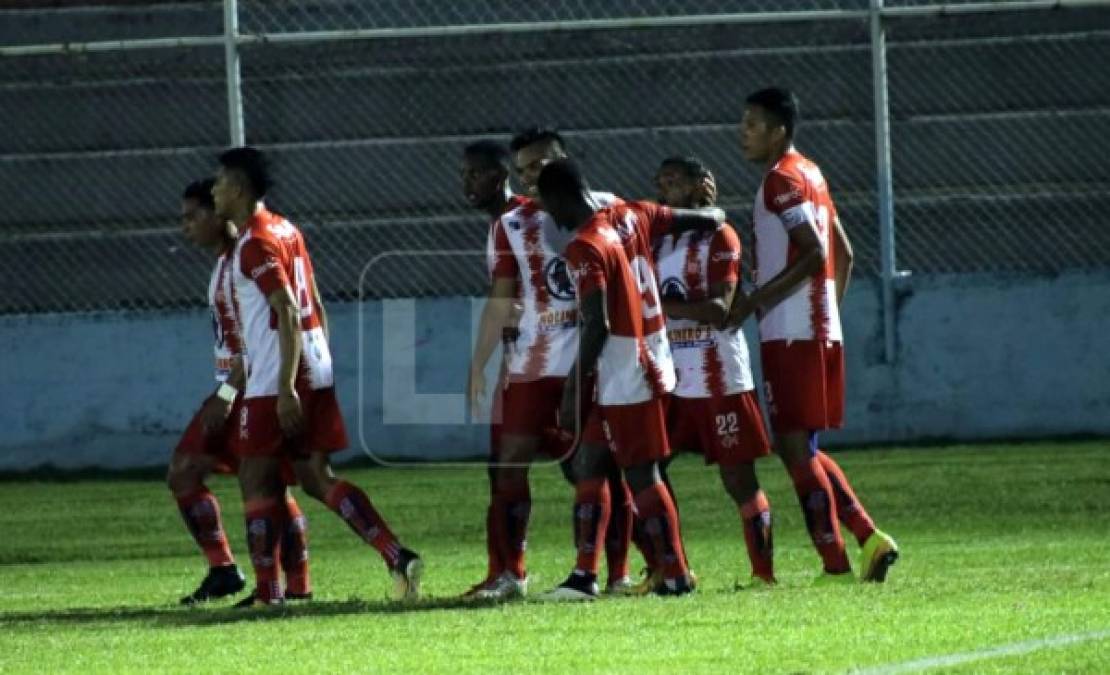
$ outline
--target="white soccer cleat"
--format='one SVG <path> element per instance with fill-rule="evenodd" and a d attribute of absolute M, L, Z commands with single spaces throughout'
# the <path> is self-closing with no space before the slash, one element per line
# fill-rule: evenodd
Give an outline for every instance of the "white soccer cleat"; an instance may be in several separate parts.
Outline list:
<path fill-rule="evenodd" d="M 528 581 L 527 577 L 521 579 L 506 570 L 494 582 L 487 587 L 477 591 L 473 596 L 476 600 L 491 600 L 500 602 L 524 598 L 527 594 Z"/>

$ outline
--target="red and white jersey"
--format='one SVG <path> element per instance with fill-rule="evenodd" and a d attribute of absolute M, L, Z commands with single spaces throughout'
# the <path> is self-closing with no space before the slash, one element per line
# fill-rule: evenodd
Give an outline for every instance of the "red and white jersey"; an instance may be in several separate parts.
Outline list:
<path fill-rule="evenodd" d="M 229 377 L 234 358 L 243 354 L 241 337 L 239 333 L 232 298 L 231 251 L 221 253 L 213 269 L 208 290 L 208 302 L 210 307 L 214 337 L 215 379 L 220 382 L 225 382 Z"/>
<path fill-rule="evenodd" d="M 518 324 L 519 334 L 507 359 L 509 377 L 529 381 L 546 377 L 565 377 L 574 363 L 578 345 L 577 316 L 577 298 L 574 284 L 568 272 L 563 252 L 574 233 L 559 228 L 551 217 L 534 200 L 528 200 L 501 217 L 494 226 L 492 277 L 497 278 L 510 278 L 517 281 L 521 313 Z M 602 204 L 610 204 L 618 199 L 609 193 L 594 193 L 594 197 Z"/>
<path fill-rule="evenodd" d="M 639 403 L 665 395 L 674 389 L 676 378 L 655 278 L 651 240 L 669 231 L 672 218 L 670 209 L 648 202 L 621 202 L 595 212 L 595 216 L 578 230 L 566 253 L 579 296 L 599 290 L 605 291 L 610 331 L 597 366 L 598 401 L 602 405 L 625 405 Z"/>
<path fill-rule="evenodd" d="M 297 380 L 313 389 L 332 387 L 334 383 L 330 350 L 322 328 L 313 291 L 313 269 L 301 232 L 283 217 L 267 210 L 260 204 L 255 213 L 242 229 L 234 251 L 233 270 L 233 301 L 245 348 L 244 356 L 247 378 L 245 399 L 278 395 L 281 359 L 276 315 L 271 309 L 267 299 L 273 292 L 284 287 L 290 289 L 299 309 L 302 352 Z"/>
<path fill-rule="evenodd" d="M 842 341 L 842 333 L 836 298 L 834 255 L 831 246 L 831 226 L 836 217 L 836 209 L 828 190 L 826 182 L 818 166 L 794 150 L 789 150 L 766 174 L 755 200 L 753 217 L 755 241 L 755 283 L 761 287 L 781 272 L 797 255 L 796 247 L 790 242 L 789 230 L 809 222 L 814 227 L 827 254 L 825 267 L 779 304 L 764 314 L 760 322 L 760 341 L 785 340 L 807 340 Z"/>
<path fill-rule="evenodd" d="M 498 224 L 502 216 L 498 216 L 490 221 L 487 237 L 486 251 L 487 261 L 487 273 L 491 283 L 495 277 L 494 271 L 497 261 L 497 253 L 496 234 Z M 509 200 L 501 215 L 508 213 L 519 207 L 528 203 L 532 200 L 526 197 L 518 195 L 513 195 Z"/>
<path fill-rule="evenodd" d="M 682 398 L 698 398 L 721 397 L 752 390 L 754 386 L 746 341 L 741 328 L 720 330 L 711 325 L 692 320 L 667 317 L 666 324 L 678 381 L 673 394 Z M 686 232 L 679 235 L 667 235 L 656 241 L 655 253 L 662 299 L 696 302 L 706 299 L 711 288 L 719 283 L 740 283 L 741 245 L 734 229 L 726 225 L 713 232 Z"/>

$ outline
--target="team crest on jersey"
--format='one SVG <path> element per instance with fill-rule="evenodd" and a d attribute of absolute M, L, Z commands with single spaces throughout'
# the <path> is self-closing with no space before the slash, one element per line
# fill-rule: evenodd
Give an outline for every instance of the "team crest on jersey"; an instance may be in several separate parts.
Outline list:
<path fill-rule="evenodd" d="M 560 257 L 555 257 L 546 264 L 544 271 L 547 291 L 553 297 L 557 299 L 567 301 L 575 299 L 575 287 L 565 260 Z"/>
<path fill-rule="evenodd" d="M 664 279 L 660 287 L 661 291 L 661 297 L 664 300 L 677 301 L 686 301 L 688 290 L 684 282 L 676 277 L 669 277 Z"/>

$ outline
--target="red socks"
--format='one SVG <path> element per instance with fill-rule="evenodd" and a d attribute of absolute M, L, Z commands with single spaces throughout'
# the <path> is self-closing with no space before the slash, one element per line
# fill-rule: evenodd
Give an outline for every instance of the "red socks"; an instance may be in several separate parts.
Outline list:
<path fill-rule="evenodd" d="M 807 529 L 815 546 L 823 561 L 825 571 L 834 574 L 850 571 L 850 564 L 846 555 L 844 543 L 839 530 L 836 507 L 830 482 L 817 458 L 813 457 L 788 467 L 805 518 Z"/>
<path fill-rule="evenodd" d="M 286 495 L 286 504 L 288 517 L 281 545 L 281 563 L 286 579 L 286 593 L 305 595 L 311 593 L 311 583 L 309 575 L 308 555 L 307 521 L 298 504 L 291 494 Z"/>
<path fill-rule="evenodd" d="M 387 566 L 391 567 L 396 564 L 401 547 L 398 541 L 362 490 L 348 482 L 339 479 L 326 494 L 325 502 L 329 508 L 345 520 L 351 529 L 380 553 Z"/>
<path fill-rule="evenodd" d="M 526 577 L 525 562 L 525 552 L 527 545 L 527 531 L 531 509 L 530 489 L 526 473 L 518 469 L 506 469 L 499 475 L 497 483 L 499 493 L 494 502 L 497 506 L 497 526 L 499 530 L 501 546 L 501 554 L 505 570 L 522 579 Z"/>
<path fill-rule="evenodd" d="M 657 482 L 635 495 L 635 504 L 638 515 L 642 521 L 646 541 L 653 560 L 662 571 L 665 579 L 675 580 L 686 576 L 688 571 L 679 534 L 680 530 L 677 513 L 673 502 L 666 488 L 662 483 Z"/>
<path fill-rule="evenodd" d="M 205 556 L 210 567 L 226 566 L 234 564 L 234 558 L 230 550 L 226 533 L 222 524 L 218 499 L 202 484 L 197 491 L 182 497 L 175 498 L 182 516 L 189 531 Z"/>
<path fill-rule="evenodd" d="M 611 514 L 605 534 L 605 549 L 608 568 L 608 581 L 614 581 L 629 575 L 628 556 L 632 534 L 634 518 L 633 499 L 631 491 L 619 470 L 608 476 L 609 493 L 611 497 Z"/>
<path fill-rule="evenodd" d="M 857 540 L 859 545 L 863 546 L 866 541 L 876 530 L 872 520 L 853 491 L 847 477 L 837 463 L 829 456 L 822 451 L 818 451 L 817 458 L 829 479 L 836 501 L 837 514 L 841 522 L 849 528 Z"/>
<path fill-rule="evenodd" d="M 577 552 L 576 572 L 597 575 L 600 552 L 603 547 L 611 513 L 611 502 L 610 487 L 606 477 L 580 480 L 576 482 L 576 495 L 574 507 L 574 533 Z"/>
<path fill-rule="evenodd" d="M 755 495 L 739 507 L 745 541 L 752 569 L 752 574 L 770 583 L 774 583 L 772 522 L 769 501 L 762 490 L 758 490 Z"/>
<path fill-rule="evenodd" d="M 252 564 L 256 577 L 256 598 L 264 602 L 279 601 L 284 597 L 278 580 L 279 566 L 279 554 L 281 534 L 284 530 L 286 517 L 286 506 L 280 500 L 268 499 L 249 500 L 245 505 L 245 516 L 247 531 L 247 540 Z"/>

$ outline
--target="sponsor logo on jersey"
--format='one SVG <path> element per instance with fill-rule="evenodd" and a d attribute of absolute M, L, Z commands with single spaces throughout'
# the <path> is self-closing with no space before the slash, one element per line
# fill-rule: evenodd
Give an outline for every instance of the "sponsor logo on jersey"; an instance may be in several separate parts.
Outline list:
<path fill-rule="evenodd" d="M 541 313 L 538 317 L 538 327 L 541 332 L 548 332 L 568 328 L 574 328 L 577 324 L 578 314 L 576 309 L 565 309 L 561 310 L 552 310 Z"/>
<path fill-rule="evenodd" d="M 278 262 L 272 259 L 267 259 L 264 263 L 256 267 L 251 270 L 251 276 L 253 280 L 256 280 L 270 269 L 274 269 L 279 267 Z"/>
<path fill-rule="evenodd" d="M 713 332 L 711 327 L 707 325 L 698 325 L 692 327 L 669 329 L 667 333 L 671 348 L 678 349 L 700 348 L 712 346 L 715 342 Z"/>
<path fill-rule="evenodd" d="M 296 231 L 292 224 L 285 220 L 278 223 L 271 223 L 266 226 L 268 231 L 275 236 L 282 238 L 289 238 L 294 236 Z"/>
<path fill-rule="evenodd" d="M 731 251 L 718 251 L 713 254 L 712 258 L 712 262 L 736 261 L 740 260 L 740 256 L 739 252 Z"/>
<path fill-rule="evenodd" d="M 546 264 L 544 271 L 547 291 L 553 297 L 557 299 L 567 301 L 576 299 L 575 288 L 565 260 L 560 257 L 555 257 Z"/>

